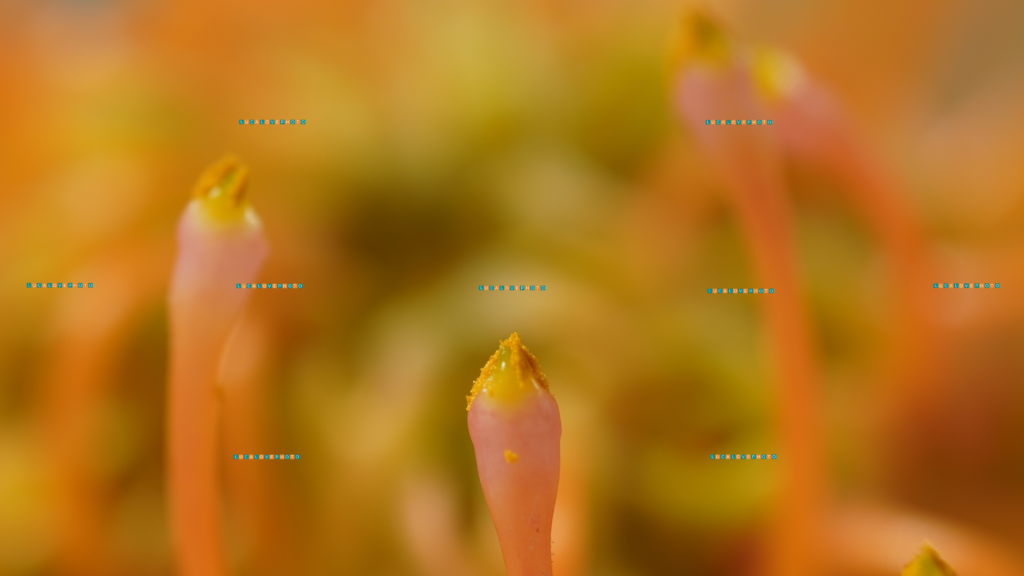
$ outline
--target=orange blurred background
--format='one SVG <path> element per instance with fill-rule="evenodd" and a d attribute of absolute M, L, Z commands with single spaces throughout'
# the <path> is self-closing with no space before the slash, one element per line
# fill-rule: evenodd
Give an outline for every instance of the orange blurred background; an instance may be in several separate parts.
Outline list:
<path fill-rule="evenodd" d="M 1024 265 L 1024 5 L 1010 0 L 806 3 L 726 0 L 705 6 L 741 44 L 786 50 L 840 104 L 871 155 L 898 186 L 889 201 L 904 208 L 888 230 L 924 239 L 912 262 L 902 260 L 833 174 L 799 158 L 780 155 L 799 284 L 817 372 L 814 397 L 787 398 L 772 369 L 779 362 L 760 296 L 709 296 L 707 287 L 760 287 L 727 181 L 673 105 L 672 43 L 686 0 L 398 0 L 276 3 L 131 0 L 13 0 L 0 4 L 0 441 L 0 575 L 171 575 L 164 479 L 163 426 L 167 357 L 166 289 L 174 257 L 174 227 L 199 172 L 226 152 L 237 153 L 251 168 L 249 192 L 266 228 L 272 252 L 258 281 L 303 283 L 303 290 L 257 292 L 224 360 L 223 504 L 233 574 L 502 575 L 501 555 L 479 484 L 465 421 L 464 397 L 498 340 L 517 330 L 542 365 L 563 413 L 562 472 L 553 539 L 557 576 L 760 575 L 770 558 L 787 463 L 783 405 L 805 402 L 820 426 L 822 499 L 813 504 L 824 574 L 896 574 L 925 538 L 963 575 L 1024 573 Z M 710 453 L 778 453 L 778 462 L 709 462 Z M 300 462 L 234 462 L 234 453 L 299 453 Z M 932 282 L 1001 282 L 1000 290 L 933 290 Z M 478 292 L 479 284 L 545 284 L 545 292 Z M 25 282 L 95 282 L 92 290 L 25 289 Z M 249 119 L 306 119 L 306 125 L 238 125 Z M 909 285 L 896 281 L 905 266 L 929 272 Z M 899 324 L 910 305 L 917 324 Z"/>

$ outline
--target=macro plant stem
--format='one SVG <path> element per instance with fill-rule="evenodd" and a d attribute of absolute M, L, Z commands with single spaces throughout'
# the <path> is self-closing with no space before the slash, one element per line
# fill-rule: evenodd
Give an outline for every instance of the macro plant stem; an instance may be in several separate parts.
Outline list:
<path fill-rule="evenodd" d="M 770 535 L 769 575 L 774 576 L 809 576 L 816 573 L 819 563 L 819 536 L 825 497 L 822 428 L 817 416 L 821 407 L 818 375 L 799 276 L 781 152 L 770 132 L 774 126 L 744 127 L 705 126 L 705 119 L 727 117 L 760 118 L 752 93 L 752 80 L 747 72 L 738 66 L 733 43 L 716 21 L 701 12 L 689 12 L 683 22 L 674 94 L 680 119 L 690 128 L 701 150 L 721 176 L 744 235 L 758 283 L 776 288 L 773 295 L 762 300 L 775 362 L 780 449 L 785 461 L 782 492 Z"/>
<path fill-rule="evenodd" d="M 892 280 L 892 323 L 884 347 L 888 355 L 887 378 L 879 387 L 881 404 L 888 405 L 894 400 L 915 401 L 928 392 L 928 384 L 934 377 L 936 364 L 930 360 L 935 353 L 935 332 L 929 319 L 929 298 L 920 298 L 920 289 L 933 281 L 924 230 L 905 204 L 908 196 L 899 181 L 856 131 L 846 115 L 827 90 L 805 74 L 795 60 L 780 51 L 761 49 L 754 59 L 753 73 L 761 95 L 771 103 L 779 142 L 787 154 L 825 171 L 840 185 L 839 190 L 847 195 L 850 204 L 878 239 L 882 252 L 890 261 Z"/>
<path fill-rule="evenodd" d="M 180 575 L 191 576 L 217 576 L 225 573 L 225 566 L 218 473 L 220 458 L 220 393 L 217 380 L 221 357 L 233 327 L 238 321 L 251 291 L 234 289 L 234 283 L 252 281 L 268 250 L 259 219 L 245 197 L 248 169 L 233 157 L 226 157 L 203 172 L 178 227 L 178 253 L 169 294 L 170 334 L 170 370 L 168 391 L 167 448 L 171 536 Z"/>
<path fill-rule="evenodd" d="M 561 423 L 558 407 L 535 358 L 522 344 L 517 333 L 513 333 L 499 348 L 483 368 L 467 399 L 468 425 L 475 452 L 480 481 L 496 530 L 508 576 L 552 576 L 551 542 L 552 521 L 559 480 Z"/>

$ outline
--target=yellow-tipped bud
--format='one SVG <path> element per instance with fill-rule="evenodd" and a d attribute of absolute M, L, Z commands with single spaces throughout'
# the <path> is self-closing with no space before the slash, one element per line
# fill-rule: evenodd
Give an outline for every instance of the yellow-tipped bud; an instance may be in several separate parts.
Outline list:
<path fill-rule="evenodd" d="M 955 572 L 941 559 L 936 551 L 926 541 L 918 554 L 911 563 L 906 566 L 902 572 L 902 576 L 955 576 Z"/>
<path fill-rule="evenodd" d="M 228 224 L 244 220 L 250 207 L 246 193 L 249 169 L 234 155 L 228 155 L 207 168 L 201 175 L 193 190 L 193 197 L 209 219 L 217 223 Z"/>
<path fill-rule="evenodd" d="M 683 14 L 674 45 L 673 64 L 677 68 L 693 64 L 700 64 L 720 67 L 728 65 L 733 59 L 733 48 L 732 43 L 724 27 L 713 16 L 698 10 L 689 10 Z"/>
<path fill-rule="evenodd" d="M 778 100 L 791 94 L 806 81 L 806 75 L 802 67 L 795 58 L 782 51 L 765 48 L 754 50 L 753 61 L 753 75 L 756 87 L 763 96 L 770 100 Z"/>
<path fill-rule="evenodd" d="M 545 376 L 541 373 L 538 361 L 522 344 L 517 333 L 513 333 L 508 339 L 500 342 L 499 348 L 489 359 L 475 382 L 467 399 L 467 412 L 477 395 L 483 390 L 490 397 L 508 403 L 514 402 L 529 391 L 538 389 L 549 390 Z"/>

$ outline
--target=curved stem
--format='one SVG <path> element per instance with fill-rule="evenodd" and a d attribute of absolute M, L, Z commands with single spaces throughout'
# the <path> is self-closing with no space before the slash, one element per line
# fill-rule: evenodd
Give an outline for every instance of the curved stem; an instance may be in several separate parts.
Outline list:
<path fill-rule="evenodd" d="M 817 414 L 820 409 L 818 378 L 808 320 L 803 305 L 781 156 L 766 128 L 704 126 L 704 118 L 720 116 L 712 110 L 731 110 L 750 119 L 749 84 L 743 72 L 735 69 L 717 73 L 696 67 L 680 77 L 677 93 L 682 116 L 693 128 L 700 145 L 722 176 L 739 219 L 752 260 L 755 277 L 766 287 L 774 288 L 776 292 L 763 298 L 770 338 L 777 359 L 778 405 L 782 447 L 780 451 L 786 465 L 782 496 L 771 536 L 774 540 L 769 565 L 769 574 L 783 576 L 808 576 L 816 571 L 819 546 L 817 535 L 824 492 L 821 427 Z"/>

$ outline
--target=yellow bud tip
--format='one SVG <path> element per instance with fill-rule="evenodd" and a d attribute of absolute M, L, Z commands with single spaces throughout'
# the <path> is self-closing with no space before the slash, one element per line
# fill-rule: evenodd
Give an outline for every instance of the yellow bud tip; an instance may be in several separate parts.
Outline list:
<path fill-rule="evenodd" d="M 903 569 L 902 576 L 956 576 L 954 571 L 943 561 L 929 543 L 925 542 L 914 560 Z"/>
<path fill-rule="evenodd" d="M 201 175 L 193 190 L 193 197 L 203 207 L 206 214 L 215 220 L 224 223 L 244 219 L 248 203 L 246 193 L 249 170 L 236 156 L 228 155 L 207 168 Z"/>
<path fill-rule="evenodd" d="M 515 463 L 518 459 L 518 455 L 510 450 L 506 449 L 504 452 L 504 456 L 507 463 L 511 464 Z"/>
<path fill-rule="evenodd" d="M 676 39 L 673 52 L 673 62 L 676 69 L 693 64 L 700 64 L 721 67 L 731 62 L 733 58 L 733 51 L 732 44 L 724 27 L 714 17 L 707 13 L 699 10 L 688 10 L 682 16 L 680 25 L 677 30 Z"/>
<path fill-rule="evenodd" d="M 806 75 L 802 67 L 795 58 L 784 52 L 770 49 L 763 48 L 755 51 L 753 58 L 753 75 L 756 87 L 763 96 L 770 100 L 777 100 L 788 96 L 798 89 L 806 80 Z"/>
<path fill-rule="evenodd" d="M 528 391 L 537 389 L 550 390 L 545 377 L 540 370 L 538 361 L 522 344 L 517 333 L 513 333 L 508 339 L 500 342 L 499 348 L 490 358 L 482 369 L 467 398 L 467 412 L 471 407 L 474 400 L 481 391 L 485 391 L 489 397 L 508 403 L 516 401 Z"/>

